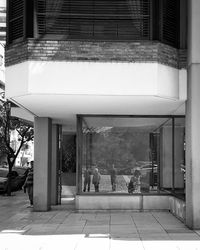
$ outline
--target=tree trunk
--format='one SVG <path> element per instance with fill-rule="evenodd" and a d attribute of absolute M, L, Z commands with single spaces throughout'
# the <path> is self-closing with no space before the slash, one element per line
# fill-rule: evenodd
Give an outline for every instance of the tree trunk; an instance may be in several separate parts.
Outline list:
<path fill-rule="evenodd" d="M 7 196 L 11 196 L 12 188 L 11 190 L 12 184 L 12 182 L 11 184 L 12 180 L 12 174 L 11 176 L 12 172 L 12 168 L 14 164 L 13 165 L 14 161 L 13 163 L 9 158 L 8 160 L 9 170 L 8 175 L 7 190 L 6 189 L 7 195 Z"/>

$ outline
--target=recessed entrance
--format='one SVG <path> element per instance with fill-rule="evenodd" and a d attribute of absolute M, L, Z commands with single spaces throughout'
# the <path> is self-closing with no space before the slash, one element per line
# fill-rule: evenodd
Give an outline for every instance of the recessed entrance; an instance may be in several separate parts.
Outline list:
<path fill-rule="evenodd" d="M 61 202 L 67 204 L 73 204 L 76 191 L 76 134 L 63 134 L 62 147 L 62 164 L 61 183 L 62 187 L 61 196 Z"/>

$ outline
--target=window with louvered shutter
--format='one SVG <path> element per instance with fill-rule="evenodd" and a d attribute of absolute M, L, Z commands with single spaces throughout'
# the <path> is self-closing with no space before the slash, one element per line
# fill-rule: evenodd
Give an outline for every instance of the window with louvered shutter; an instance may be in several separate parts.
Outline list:
<path fill-rule="evenodd" d="M 21 38 L 23 38 L 25 34 L 24 29 L 24 16 L 25 0 L 9 0 L 8 7 L 9 5 L 8 13 L 9 17 L 8 30 L 8 37 L 9 43 L 10 43 L 15 40 Z"/>
<path fill-rule="evenodd" d="M 179 34 L 180 25 L 179 4 L 179 0 L 162 0 L 161 3 L 161 31 L 160 29 L 161 35 L 161 41 L 170 45 L 177 47 L 179 39 L 178 40 Z"/>
<path fill-rule="evenodd" d="M 142 40 L 150 38 L 150 0 L 76 0 L 36 0 L 37 12 L 37 30 L 39 35 L 47 35 L 62 36 L 63 38 L 80 39 L 117 39 L 121 40 L 122 39 Z"/>
<path fill-rule="evenodd" d="M 181 0 L 8 0 L 8 30 L 7 37 L 8 43 L 12 43 L 27 37 L 33 37 L 33 32 L 35 38 L 59 39 L 96 40 L 129 40 L 133 41 L 138 40 L 157 40 L 175 47 L 179 47 L 180 27 L 180 2 Z M 34 15 L 32 14 L 35 8 Z"/>

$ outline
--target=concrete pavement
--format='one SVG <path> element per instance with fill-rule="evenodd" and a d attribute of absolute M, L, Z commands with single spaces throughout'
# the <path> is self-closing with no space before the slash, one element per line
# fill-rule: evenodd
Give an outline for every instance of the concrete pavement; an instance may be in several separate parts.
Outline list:
<path fill-rule="evenodd" d="M 13 249 L 18 250 L 45 250 L 49 249 L 84 250 L 114 250 L 137 249 L 142 250 L 159 249 L 200 249 L 200 231 L 194 231 L 189 229 L 171 214 L 167 212 L 104 212 L 78 213 L 74 211 L 68 205 L 54 206 L 50 212 L 33 212 L 31 208 L 27 208 L 29 203 L 26 194 L 20 191 L 15 193 L 13 197 L 0 196 L 0 250 L 8 250 Z"/>

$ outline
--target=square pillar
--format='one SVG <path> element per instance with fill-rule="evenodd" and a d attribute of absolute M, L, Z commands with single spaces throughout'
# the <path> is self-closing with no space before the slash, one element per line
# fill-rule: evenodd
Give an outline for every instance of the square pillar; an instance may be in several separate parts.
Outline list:
<path fill-rule="evenodd" d="M 34 139 L 34 211 L 47 211 L 50 209 L 51 199 L 50 193 L 51 191 L 51 155 L 52 147 L 51 143 L 52 131 L 51 133 L 52 124 L 51 119 L 47 118 L 40 117 L 36 117 L 34 123 L 35 136 Z"/>
<path fill-rule="evenodd" d="M 188 87 L 188 96 L 186 106 L 186 225 L 193 229 L 200 229 L 200 197 L 199 193 L 200 187 L 200 32 L 198 32 L 200 25 L 200 0 L 189 0 L 188 3 Z"/>
<path fill-rule="evenodd" d="M 200 187 L 200 107 L 200 65 L 195 64 L 189 66 L 188 73 L 188 98 L 186 108 L 186 224 L 191 228 L 196 229 L 200 229 L 200 197 L 199 193 Z"/>
<path fill-rule="evenodd" d="M 174 131 L 175 129 L 174 138 L 174 185 L 175 189 L 184 189 L 184 176 L 182 171 L 181 170 L 181 164 L 185 163 L 184 162 L 184 127 L 180 126 L 175 126 Z"/>
<path fill-rule="evenodd" d="M 160 140 L 161 144 L 160 149 L 160 187 L 166 189 L 166 188 L 170 188 L 171 189 L 173 187 L 172 182 L 172 126 L 164 126 L 166 127 L 162 127 L 160 131 Z"/>
<path fill-rule="evenodd" d="M 61 126 L 54 124 L 56 125 L 52 125 L 52 155 L 51 174 L 51 204 L 53 205 L 57 205 L 60 203 L 58 199 L 59 199 L 59 193 L 58 195 L 59 190 L 59 186 L 58 188 L 59 182 L 59 178 L 60 160 L 60 149 L 59 145 L 60 141 L 59 141 L 61 130 Z"/>

